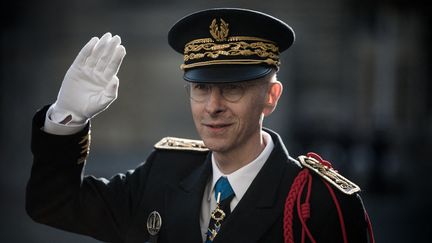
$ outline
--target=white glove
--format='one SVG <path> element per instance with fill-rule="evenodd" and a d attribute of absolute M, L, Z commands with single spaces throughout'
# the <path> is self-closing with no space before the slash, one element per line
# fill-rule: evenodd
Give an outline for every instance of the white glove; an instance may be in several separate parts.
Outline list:
<path fill-rule="evenodd" d="M 117 75 L 119 68 L 126 53 L 124 46 L 121 45 L 121 40 L 119 36 L 112 37 L 110 33 L 106 33 L 100 38 L 94 37 L 83 47 L 65 75 L 56 101 L 52 106 L 50 110 L 50 119 L 55 122 L 69 123 L 76 124 L 84 123 L 89 119 L 106 109 L 117 97 L 119 82 Z"/>

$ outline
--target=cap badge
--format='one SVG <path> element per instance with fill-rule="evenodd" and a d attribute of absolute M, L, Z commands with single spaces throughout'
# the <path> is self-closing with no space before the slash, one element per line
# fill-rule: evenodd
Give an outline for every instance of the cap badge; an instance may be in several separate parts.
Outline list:
<path fill-rule="evenodd" d="M 220 18 L 220 25 L 217 24 L 217 20 L 215 19 L 213 19 L 211 25 L 209 26 L 210 32 L 210 33 L 215 40 L 218 41 L 224 41 L 227 39 L 229 31 L 229 24 L 224 21 L 224 20 Z"/>
<path fill-rule="evenodd" d="M 150 235 L 154 236 L 158 234 L 161 228 L 162 223 L 162 219 L 160 215 L 157 211 L 154 211 L 150 213 L 147 220 L 147 229 L 150 234 Z"/>

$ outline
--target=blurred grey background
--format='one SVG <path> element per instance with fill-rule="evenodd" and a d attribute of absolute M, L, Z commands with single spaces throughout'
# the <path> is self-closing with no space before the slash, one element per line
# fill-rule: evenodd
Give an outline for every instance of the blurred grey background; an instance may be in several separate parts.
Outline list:
<path fill-rule="evenodd" d="M 175 136 L 197 138 L 190 115 L 188 100 L 183 88 L 182 72 L 179 68 L 183 57 L 171 50 L 167 43 L 167 31 L 178 19 L 192 12 L 211 7 L 245 7 L 269 13 L 285 21 L 295 29 L 297 38 L 292 48 L 282 55 L 282 68 L 278 76 L 285 88 L 278 109 L 266 122 L 267 126 L 279 132 L 285 140 L 291 155 L 296 156 L 314 150 L 330 161 L 347 177 L 358 183 L 363 189 L 363 196 L 375 229 L 375 236 L 378 242 L 430 242 L 429 231 L 431 227 L 431 161 L 429 153 L 432 148 L 432 106 L 430 9 L 418 0 L 326 0 L 286 0 L 188 1 L 124 0 L 40 1 L 4 1 L 1 8 L 2 20 L 1 46 L 0 149 L 1 163 L 0 242 L 97 242 L 91 238 L 61 231 L 32 222 L 24 210 L 24 193 L 31 166 L 30 138 L 31 120 L 35 111 L 46 104 L 54 102 L 64 74 L 80 49 L 93 36 L 100 36 L 107 31 L 120 35 L 128 53 L 119 74 L 121 83 L 118 100 L 106 111 L 93 120 L 92 147 L 87 166 L 88 173 L 106 177 L 133 168 L 146 157 L 155 142 L 165 136 Z"/>

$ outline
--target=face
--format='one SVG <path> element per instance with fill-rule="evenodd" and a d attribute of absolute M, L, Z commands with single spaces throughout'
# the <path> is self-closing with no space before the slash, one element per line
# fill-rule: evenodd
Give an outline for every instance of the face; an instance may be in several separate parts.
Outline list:
<path fill-rule="evenodd" d="M 261 80 L 249 81 L 241 84 L 244 92 L 239 100 L 233 99 L 229 100 L 229 95 L 235 93 L 231 87 L 217 85 L 205 85 L 202 87 L 198 84 L 191 84 L 191 89 L 207 89 L 208 95 L 206 99 L 195 100 L 191 98 L 191 108 L 195 125 L 200 136 L 208 148 L 214 152 L 221 153 L 229 153 L 243 148 L 247 148 L 254 143 L 259 143 L 261 134 L 262 122 L 264 116 L 270 113 L 268 106 L 268 95 L 271 85 L 268 80 L 260 79 Z"/>

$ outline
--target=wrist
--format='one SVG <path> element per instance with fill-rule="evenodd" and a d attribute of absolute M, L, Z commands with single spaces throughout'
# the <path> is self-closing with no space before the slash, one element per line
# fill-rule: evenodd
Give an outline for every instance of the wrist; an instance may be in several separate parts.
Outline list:
<path fill-rule="evenodd" d="M 47 117 L 52 121 L 59 124 L 66 125 L 79 125 L 86 124 L 88 120 L 88 118 L 78 114 L 70 109 L 66 109 L 62 107 L 56 102 L 56 103 L 52 105 L 49 109 L 47 113 Z"/>
<path fill-rule="evenodd" d="M 46 132 L 51 134 L 60 135 L 69 135 L 74 134 L 84 129 L 88 122 L 88 120 L 80 124 L 75 123 L 71 122 L 64 124 L 53 119 L 53 113 L 58 115 L 54 116 L 54 117 L 59 118 L 58 113 L 53 112 L 53 106 L 51 106 L 48 110 L 46 114 L 44 125 L 42 129 Z M 68 115 L 71 116 L 73 115 Z"/>

